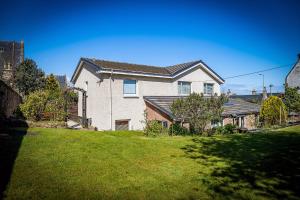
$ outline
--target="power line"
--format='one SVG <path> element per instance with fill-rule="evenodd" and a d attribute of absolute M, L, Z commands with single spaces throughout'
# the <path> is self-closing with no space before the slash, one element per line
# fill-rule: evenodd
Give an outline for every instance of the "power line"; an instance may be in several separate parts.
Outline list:
<path fill-rule="evenodd" d="M 229 77 L 223 78 L 226 79 L 230 79 L 239 77 L 246 76 L 254 74 L 258 74 L 259 73 L 273 70 L 286 67 L 293 65 L 291 64 L 288 64 L 284 65 L 276 67 L 266 69 L 262 70 L 249 73 L 237 75 Z"/>

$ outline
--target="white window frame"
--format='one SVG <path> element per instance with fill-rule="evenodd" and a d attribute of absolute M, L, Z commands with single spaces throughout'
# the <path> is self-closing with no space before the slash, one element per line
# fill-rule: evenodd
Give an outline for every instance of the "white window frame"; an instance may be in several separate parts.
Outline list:
<path fill-rule="evenodd" d="M 189 96 L 192 92 L 192 82 L 186 81 L 178 81 L 177 83 L 177 87 L 178 95 L 181 96 Z M 190 93 L 188 94 L 182 94 L 182 83 L 189 83 L 190 85 Z M 180 93 L 179 90 L 179 83 L 181 88 L 180 89 Z"/>
<path fill-rule="evenodd" d="M 214 83 L 204 83 L 203 86 L 203 94 L 206 95 L 214 95 Z M 211 93 L 207 93 L 206 86 L 205 88 L 206 84 L 212 85 L 212 93 L 210 94 Z"/>
<path fill-rule="evenodd" d="M 123 89 L 122 87 L 123 91 L 123 96 L 126 97 L 138 97 L 138 80 L 132 79 L 124 79 L 123 82 Z M 135 94 L 125 94 L 124 91 L 125 82 L 126 80 L 135 81 Z"/>

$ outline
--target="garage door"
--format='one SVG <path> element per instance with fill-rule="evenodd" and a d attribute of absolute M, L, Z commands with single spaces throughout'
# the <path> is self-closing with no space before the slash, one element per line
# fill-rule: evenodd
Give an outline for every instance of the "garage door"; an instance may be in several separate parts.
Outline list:
<path fill-rule="evenodd" d="M 115 130 L 129 130 L 129 120 L 116 120 L 115 123 Z"/>

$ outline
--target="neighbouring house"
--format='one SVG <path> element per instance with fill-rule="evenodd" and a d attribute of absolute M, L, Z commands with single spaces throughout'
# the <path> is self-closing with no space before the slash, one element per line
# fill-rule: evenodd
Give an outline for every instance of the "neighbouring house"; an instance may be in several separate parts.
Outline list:
<path fill-rule="evenodd" d="M 220 85 L 225 82 L 222 78 L 201 60 L 164 67 L 151 66 L 125 63 L 85 58 L 81 58 L 72 76 L 71 81 L 76 89 L 80 89 L 78 101 L 78 115 L 84 118 L 88 118 L 89 124 L 99 130 L 118 130 L 122 129 L 135 130 L 143 129 L 144 112 L 147 111 L 149 119 L 160 120 L 164 126 L 168 127 L 173 120 L 168 109 L 162 110 L 156 105 L 162 100 L 168 99 L 170 105 L 173 99 L 186 96 L 193 92 L 202 93 L 206 96 L 210 96 L 214 94 L 220 95 Z M 223 116 L 235 118 L 255 114 L 260 110 L 256 108 L 255 110 L 247 110 L 240 114 L 241 109 L 235 109 L 236 113 L 228 113 Z M 149 97 L 158 98 L 152 105 L 149 99 Z M 237 106 L 242 104 L 235 101 Z"/>
<path fill-rule="evenodd" d="M 300 92 L 300 54 L 298 54 L 298 58 L 297 61 L 287 75 L 285 80 L 285 84 L 289 87 L 296 88 L 298 88 L 298 92 Z"/>
<path fill-rule="evenodd" d="M 61 88 L 66 88 L 67 86 L 67 80 L 66 75 L 54 75 L 55 79 L 58 81 Z"/>
<path fill-rule="evenodd" d="M 0 77 L 3 81 L 9 85 L 13 85 L 13 78 L 17 67 L 20 63 L 24 61 L 24 43 L 23 41 L 19 42 L 11 41 L 0 41 Z"/>

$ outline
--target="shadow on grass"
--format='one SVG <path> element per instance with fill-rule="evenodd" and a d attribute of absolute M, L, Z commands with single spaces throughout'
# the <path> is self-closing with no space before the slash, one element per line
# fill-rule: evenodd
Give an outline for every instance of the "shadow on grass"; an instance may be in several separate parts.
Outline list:
<path fill-rule="evenodd" d="M 291 132 L 277 132 L 277 133 L 246 135 L 233 135 L 221 137 L 199 138 L 192 139 L 193 143 L 182 148 L 186 156 L 198 162 L 202 167 L 199 173 L 200 180 L 208 187 L 209 193 L 213 196 L 219 195 L 224 199 L 250 199 L 265 198 L 288 199 L 300 199 L 300 134 Z"/>
<path fill-rule="evenodd" d="M 4 192 L 10 180 L 15 160 L 17 156 L 24 136 L 27 132 L 28 126 L 25 122 L 21 121 L 16 121 L 6 120 L 0 119 L 0 199 L 3 199 L 5 197 Z M 23 127 L 19 129 L 14 129 L 13 127 Z"/>

